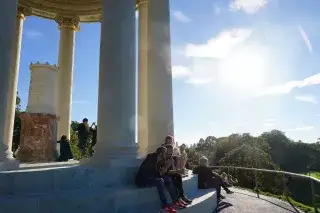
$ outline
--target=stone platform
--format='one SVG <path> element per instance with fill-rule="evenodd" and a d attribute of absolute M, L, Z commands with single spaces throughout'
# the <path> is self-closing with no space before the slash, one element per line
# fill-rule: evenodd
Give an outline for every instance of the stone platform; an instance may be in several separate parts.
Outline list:
<path fill-rule="evenodd" d="M 155 188 L 138 188 L 133 185 L 133 175 L 137 168 L 129 168 L 124 171 L 120 172 L 115 168 L 110 168 L 105 170 L 89 168 L 81 166 L 74 162 L 67 163 L 53 163 L 52 167 L 47 167 L 51 164 L 43 165 L 38 165 L 38 168 L 30 166 L 22 166 L 21 170 L 13 171 L 0 172 L 0 213 L 67 213 L 71 212 L 84 213 L 157 213 L 160 209 L 159 199 Z M 188 213 L 212 213 L 217 204 L 216 199 L 216 192 L 212 190 L 197 190 L 197 177 L 190 175 L 184 178 L 184 189 L 189 197 L 194 198 L 194 202 L 186 209 L 178 211 Z"/>

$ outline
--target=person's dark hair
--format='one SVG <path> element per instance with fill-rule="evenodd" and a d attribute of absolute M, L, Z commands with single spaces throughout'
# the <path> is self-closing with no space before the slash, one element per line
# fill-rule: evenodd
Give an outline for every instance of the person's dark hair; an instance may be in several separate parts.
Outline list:
<path fill-rule="evenodd" d="M 86 122 L 88 122 L 88 120 L 89 119 L 85 118 L 83 119 L 83 123 Z"/>
<path fill-rule="evenodd" d="M 171 144 L 167 144 L 163 146 L 167 149 L 173 149 L 173 146 Z"/>
<path fill-rule="evenodd" d="M 157 155 L 164 153 L 167 151 L 167 148 L 163 146 L 159 146 L 161 147 L 158 147 L 156 151 Z"/>
<path fill-rule="evenodd" d="M 66 135 L 62 135 L 61 138 L 61 140 L 66 140 L 67 138 L 67 136 Z"/>
<path fill-rule="evenodd" d="M 169 135 L 167 136 L 166 136 L 164 141 L 165 143 L 169 143 L 170 141 L 170 144 L 173 140 L 173 136 Z"/>

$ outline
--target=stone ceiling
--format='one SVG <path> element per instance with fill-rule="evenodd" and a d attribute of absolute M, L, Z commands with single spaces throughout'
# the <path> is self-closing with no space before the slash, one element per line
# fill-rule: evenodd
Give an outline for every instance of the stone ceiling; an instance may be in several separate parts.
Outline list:
<path fill-rule="evenodd" d="M 24 6 L 32 9 L 32 15 L 39 16 L 44 18 L 53 19 L 58 15 L 61 15 L 71 17 L 78 16 L 81 22 L 95 22 L 100 20 L 100 15 L 102 10 L 101 5 L 101 0 L 18 0 L 20 6 Z"/>

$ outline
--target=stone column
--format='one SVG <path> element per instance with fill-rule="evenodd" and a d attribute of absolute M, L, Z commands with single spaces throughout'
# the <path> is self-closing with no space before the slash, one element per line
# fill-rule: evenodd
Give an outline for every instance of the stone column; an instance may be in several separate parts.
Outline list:
<path fill-rule="evenodd" d="M 135 144 L 135 53 L 135 0 L 104 0 L 102 3 L 103 10 L 101 24 L 100 62 L 99 73 L 98 117 L 97 145 L 95 147 L 95 153 L 88 163 L 98 166 L 100 165 L 105 166 L 124 165 L 128 166 L 137 155 L 137 147 Z"/>
<path fill-rule="evenodd" d="M 11 169 L 11 162 L 15 162 L 15 161 L 8 159 L 4 151 L 7 150 L 7 142 L 3 141 L 4 139 L 6 119 L 6 109 L 7 107 L 9 90 L 10 74 L 12 67 L 13 62 L 12 57 L 14 51 L 15 33 L 15 28 L 17 9 L 17 0 L 4 0 L 0 2 L 0 25 L 2 30 L 0 32 L 0 95 L 0 170 L 4 170 Z"/>
<path fill-rule="evenodd" d="M 11 74 L 10 72 L 9 90 L 8 95 L 8 99 L 6 111 L 6 120 L 4 136 L 4 141 L 6 144 L 7 149 L 6 152 L 8 158 L 13 158 L 12 145 L 13 132 L 15 116 L 16 101 L 19 71 L 20 57 L 21 46 L 23 26 L 24 21 L 26 16 L 30 16 L 32 13 L 31 8 L 22 7 L 18 7 L 16 19 L 14 43 L 12 59 L 13 60 Z"/>
<path fill-rule="evenodd" d="M 143 157 L 147 154 L 148 140 L 148 104 L 147 99 L 148 95 L 148 75 L 147 77 L 148 71 L 147 63 L 148 49 L 147 31 L 148 9 L 148 0 L 138 0 L 139 19 L 138 34 L 139 38 L 138 43 L 138 135 L 139 157 Z"/>
<path fill-rule="evenodd" d="M 58 61 L 59 66 L 58 81 L 58 95 L 57 106 L 59 119 L 58 124 L 58 129 L 57 136 L 59 139 L 62 135 L 66 135 L 69 139 L 70 137 L 71 112 L 72 98 L 73 76 L 74 56 L 75 33 L 79 28 L 79 17 L 67 17 L 57 16 L 55 21 L 59 24 L 60 34 L 59 54 Z"/>
<path fill-rule="evenodd" d="M 171 48 L 170 27 L 170 15 L 169 0 L 163 0 L 159 1 L 155 0 L 150 0 L 148 4 L 148 22 L 147 26 L 148 30 L 148 61 L 147 65 L 148 75 L 148 119 L 148 152 L 154 152 L 158 146 L 162 144 L 165 137 L 167 134 L 173 135 L 173 111 L 172 88 Z"/>

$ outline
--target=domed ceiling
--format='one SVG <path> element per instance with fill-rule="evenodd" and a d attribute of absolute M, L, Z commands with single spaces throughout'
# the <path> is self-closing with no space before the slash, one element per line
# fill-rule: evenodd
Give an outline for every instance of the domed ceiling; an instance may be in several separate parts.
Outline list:
<path fill-rule="evenodd" d="M 39 16 L 44 18 L 53 19 L 58 15 L 72 17 L 76 16 L 79 17 L 81 22 L 94 22 L 99 21 L 101 12 L 102 11 L 101 4 L 101 0 L 18 0 L 20 6 L 23 6 L 27 7 L 32 8 L 32 15 Z"/>

